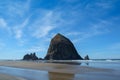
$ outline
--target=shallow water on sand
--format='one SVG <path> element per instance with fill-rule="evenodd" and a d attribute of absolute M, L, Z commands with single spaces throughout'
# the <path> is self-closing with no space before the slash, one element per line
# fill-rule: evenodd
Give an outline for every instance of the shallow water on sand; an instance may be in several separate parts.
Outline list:
<path fill-rule="evenodd" d="M 120 70 L 120 62 L 108 62 L 104 61 L 100 62 L 93 62 L 89 61 L 91 62 L 87 61 L 89 62 L 83 62 L 82 61 L 81 66 L 86 66 L 99 68 L 112 69 L 116 70 Z"/>
<path fill-rule="evenodd" d="M 106 79 L 111 80 L 120 80 L 120 61 L 84 61 L 86 62 L 82 62 L 81 65 L 82 66 L 87 66 L 97 68 L 101 68 L 113 70 L 110 72 L 92 72 L 84 74 L 79 75 L 81 76 L 82 79 L 83 77 L 83 80 L 108 80 Z"/>
<path fill-rule="evenodd" d="M 48 72 L 44 71 L 41 71 L 29 69 L 16 68 L 10 67 L 0 66 L 0 73 L 2 73 L 9 74 L 14 76 L 21 77 L 27 80 L 37 80 L 44 79 L 42 80 L 47 80 L 49 79 L 45 76 L 48 76 Z"/>
<path fill-rule="evenodd" d="M 51 72 L 36 70 L 29 69 L 15 68 L 10 67 L 0 66 L 0 73 L 3 73 L 15 76 L 16 77 L 20 77 L 25 79 L 26 80 L 108 80 L 106 79 L 113 80 L 120 80 L 120 62 L 91 62 L 87 61 L 89 62 L 82 62 L 80 66 L 87 66 L 99 68 L 113 69 L 109 72 L 110 71 L 106 72 L 102 71 L 98 72 L 87 72 L 79 74 L 65 73 Z"/>

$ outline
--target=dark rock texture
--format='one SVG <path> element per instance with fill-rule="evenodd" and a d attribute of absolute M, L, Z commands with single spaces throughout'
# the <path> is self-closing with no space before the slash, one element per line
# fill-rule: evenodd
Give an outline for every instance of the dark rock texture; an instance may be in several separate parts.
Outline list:
<path fill-rule="evenodd" d="M 55 37 L 52 38 L 49 48 L 47 52 L 47 55 L 45 57 L 46 60 L 51 60 L 49 59 L 58 60 L 82 60 L 82 58 L 78 53 L 75 48 L 73 44 L 69 39 L 58 33 Z"/>
<path fill-rule="evenodd" d="M 28 54 L 24 55 L 23 60 L 38 60 L 38 56 L 37 58 L 36 53 L 30 53 L 32 54 Z"/>
<path fill-rule="evenodd" d="M 89 60 L 89 56 L 87 54 L 84 58 L 84 60 Z"/>

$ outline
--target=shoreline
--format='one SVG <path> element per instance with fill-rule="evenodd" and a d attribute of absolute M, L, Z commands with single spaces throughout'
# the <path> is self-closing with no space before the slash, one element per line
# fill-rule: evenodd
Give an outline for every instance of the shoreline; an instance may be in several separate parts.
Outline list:
<path fill-rule="evenodd" d="M 91 67 L 87 66 L 89 67 L 86 66 L 74 65 L 57 63 L 42 63 L 38 62 L 26 61 L 0 61 L 0 66 L 4 66 L 11 67 L 20 68 L 31 69 L 45 71 L 55 72 L 64 73 L 74 73 L 72 74 L 76 73 L 74 74 L 79 74 L 87 72 L 100 72 L 103 71 L 101 72 L 111 71 L 111 69 L 97 68 Z"/>
<path fill-rule="evenodd" d="M 10 71 L 10 73 L 14 73 L 14 71 L 18 70 L 17 74 L 18 74 L 22 75 L 21 74 L 19 71 L 20 70 L 24 71 L 22 73 L 22 74 L 28 76 L 28 75 L 31 75 L 31 77 L 30 76 L 24 79 L 20 79 L 18 78 L 22 76 L 18 76 L 14 75 L 13 76 L 11 80 L 16 80 L 17 77 L 17 80 L 29 80 L 29 79 L 34 77 L 32 77 L 34 75 L 35 78 L 38 77 L 40 78 L 34 79 L 32 80 L 37 80 L 41 79 L 41 77 L 45 78 L 45 80 L 63 80 L 61 79 L 66 80 L 80 80 L 78 79 L 84 80 L 88 80 L 89 78 L 90 77 L 91 79 L 92 80 L 95 78 L 96 78 L 96 80 L 103 76 L 104 73 L 106 77 L 109 78 L 109 72 L 111 76 L 111 73 L 114 71 L 111 69 L 97 68 L 86 66 L 77 65 L 56 63 L 44 63 L 40 62 L 26 61 L 0 61 L 0 66 L 1 66 L 0 68 L 4 70 L 6 67 L 6 70 L 12 69 Z M 5 72 L 9 74 L 5 76 L 10 77 L 9 72 Z M 32 71 L 33 74 L 30 74 L 29 73 L 29 71 Z M 115 77 L 116 77 L 116 75 L 112 76 Z M 0 79 L 3 80 L 7 80 L 5 79 Z M 28 72 L 28 74 L 26 73 L 24 72 Z M 93 78 L 91 77 L 90 76 L 93 76 Z M 1 71 L 0 74 L 2 74 Z M 42 76 L 43 74 L 44 76 L 44 77 Z M 95 77 L 96 75 L 97 77 L 97 78 Z M 104 80 L 104 79 L 105 78 L 101 79 Z M 83 75 L 85 76 L 80 76 Z M 80 78 L 82 77 L 83 79 Z M 111 80 L 113 79 L 108 79 Z M 4 78 L 4 74 L 3 76 Z M 116 80 L 118 80 L 117 78 Z M 26 74 L 23 74 L 24 73 Z"/>

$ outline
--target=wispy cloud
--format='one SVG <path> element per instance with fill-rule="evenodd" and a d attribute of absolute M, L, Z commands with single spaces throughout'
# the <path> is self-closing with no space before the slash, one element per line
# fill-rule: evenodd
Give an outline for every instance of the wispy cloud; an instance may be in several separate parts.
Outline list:
<path fill-rule="evenodd" d="M 38 38 L 45 37 L 47 35 L 48 35 L 49 32 L 55 28 L 52 26 L 41 26 L 40 28 L 36 30 L 36 32 L 32 35 Z"/>
<path fill-rule="evenodd" d="M 114 2 L 117 2 L 114 0 L 108 0 L 104 1 L 100 0 L 99 1 L 95 1 L 91 2 L 91 1 L 86 4 L 85 8 L 89 10 L 94 9 L 95 9 L 95 7 L 99 9 L 100 10 L 104 10 L 112 8 L 114 5 L 113 6 Z"/>
<path fill-rule="evenodd" d="M 5 20 L 2 18 L 0 18 L 0 28 L 6 28 L 7 24 Z"/>
<path fill-rule="evenodd" d="M 50 32 L 57 27 L 55 21 L 54 22 L 55 18 L 54 15 L 55 16 L 53 11 L 45 11 L 44 13 L 44 10 L 42 15 L 43 15 L 42 19 L 40 16 L 35 20 L 31 26 L 32 33 L 32 37 L 33 36 L 37 38 L 39 38 L 46 37 L 49 33 Z M 53 19 L 54 16 L 54 20 Z M 34 29 L 33 30 L 33 28 L 34 28 Z"/>
<path fill-rule="evenodd" d="M 7 33 L 11 34 L 11 30 L 8 26 L 8 24 L 4 18 L 0 18 L 0 28 L 5 30 L 6 32 L 7 30 Z"/>
<path fill-rule="evenodd" d="M 112 24 L 108 21 L 106 20 L 99 20 L 99 22 L 98 23 L 94 23 L 90 25 L 91 27 L 91 31 L 94 31 L 92 32 L 94 33 L 90 32 L 94 35 L 102 34 L 110 32 L 109 27 L 108 26 Z"/>
<path fill-rule="evenodd" d="M 20 0 L 21 1 L 13 1 L 15 2 L 9 1 L 2 1 L 0 6 L 1 12 L 0 10 L 1 16 L 5 17 L 4 18 L 0 18 L 0 27 L 4 28 L 7 32 L 9 32 L 10 35 L 11 33 L 11 37 L 15 37 L 18 41 L 23 42 L 22 39 L 23 35 L 24 37 L 24 33 L 23 31 L 26 26 L 27 25 L 29 21 L 29 16 L 31 16 L 27 14 L 29 10 L 30 6 L 30 4 L 31 0 L 25 0 L 24 2 Z"/>
<path fill-rule="evenodd" d="M 24 35 L 23 30 L 26 26 L 27 24 L 28 26 L 29 18 L 26 18 L 28 19 L 24 19 L 26 20 L 24 21 L 20 24 L 19 24 L 14 27 L 13 26 L 13 31 L 16 39 L 21 39 L 23 35 Z"/>
<path fill-rule="evenodd" d="M 36 46 L 31 48 L 30 48 L 25 51 L 30 52 L 45 52 L 47 50 L 45 48 L 41 48 L 41 47 Z"/>
<path fill-rule="evenodd" d="M 112 4 L 116 1 L 99 1 L 95 3 L 95 5 L 104 9 L 108 9 L 114 6 Z"/>
<path fill-rule="evenodd" d="M 15 16 L 19 16 L 23 17 L 25 13 L 29 10 L 30 4 L 30 0 L 26 0 L 25 2 L 19 1 L 12 3 L 14 2 L 9 2 L 9 4 L 7 6 L 8 11 L 10 16 L 12 17 Z"/>
<path fill-rule="evenodd" d="M 18 40 L 19 39 L 22 37 L 22 31 L 19 29 L 14 29 L 15 36 Z"/>
<path fill-rule="evenodd" d="M 110 32 L 109 28 L 107 26 L 110 24 L 106 21 L 103 20 L 98 23 L 91 24 L 89 28 L 88 26 L 88 29 L 84 31 L 78 32 L 79 31 L 73 32 L 69 32 L 65 34 L 69 36 L 74 36 L 74 40 L 73 41 L 74 43 L 79 42 L 86 39 L 96 36 L 102 35 L 107 33 Z M 78 36 L 80 37 L 75 37 Z"/>

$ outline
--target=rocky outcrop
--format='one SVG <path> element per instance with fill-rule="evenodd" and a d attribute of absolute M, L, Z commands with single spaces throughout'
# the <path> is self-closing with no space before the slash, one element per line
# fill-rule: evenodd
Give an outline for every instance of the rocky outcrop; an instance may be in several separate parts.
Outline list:
<path fill-rule="evenodd" d="M 23 60 L 38 60 L 38 58 L 35 53 L 30 53 L 32 54 L 28 54 L 24 55 Z"/>
<path fill-rule="evenodd" d="M 89 56 L 87 54 L 84 58 L 84 60 L 89 60 Z"/>
<path fill-rule="evenodd" d="M 52 38 L 50 45 L 48 49 L 47 54 L 45 57 L 46 60 L 51 60 L 49 59 L 58 60 L 81 60 L 82 58 L 78 53 L 75 48 L 73 44 L 69 39 L 58 33 L 55 37 Z"/>

